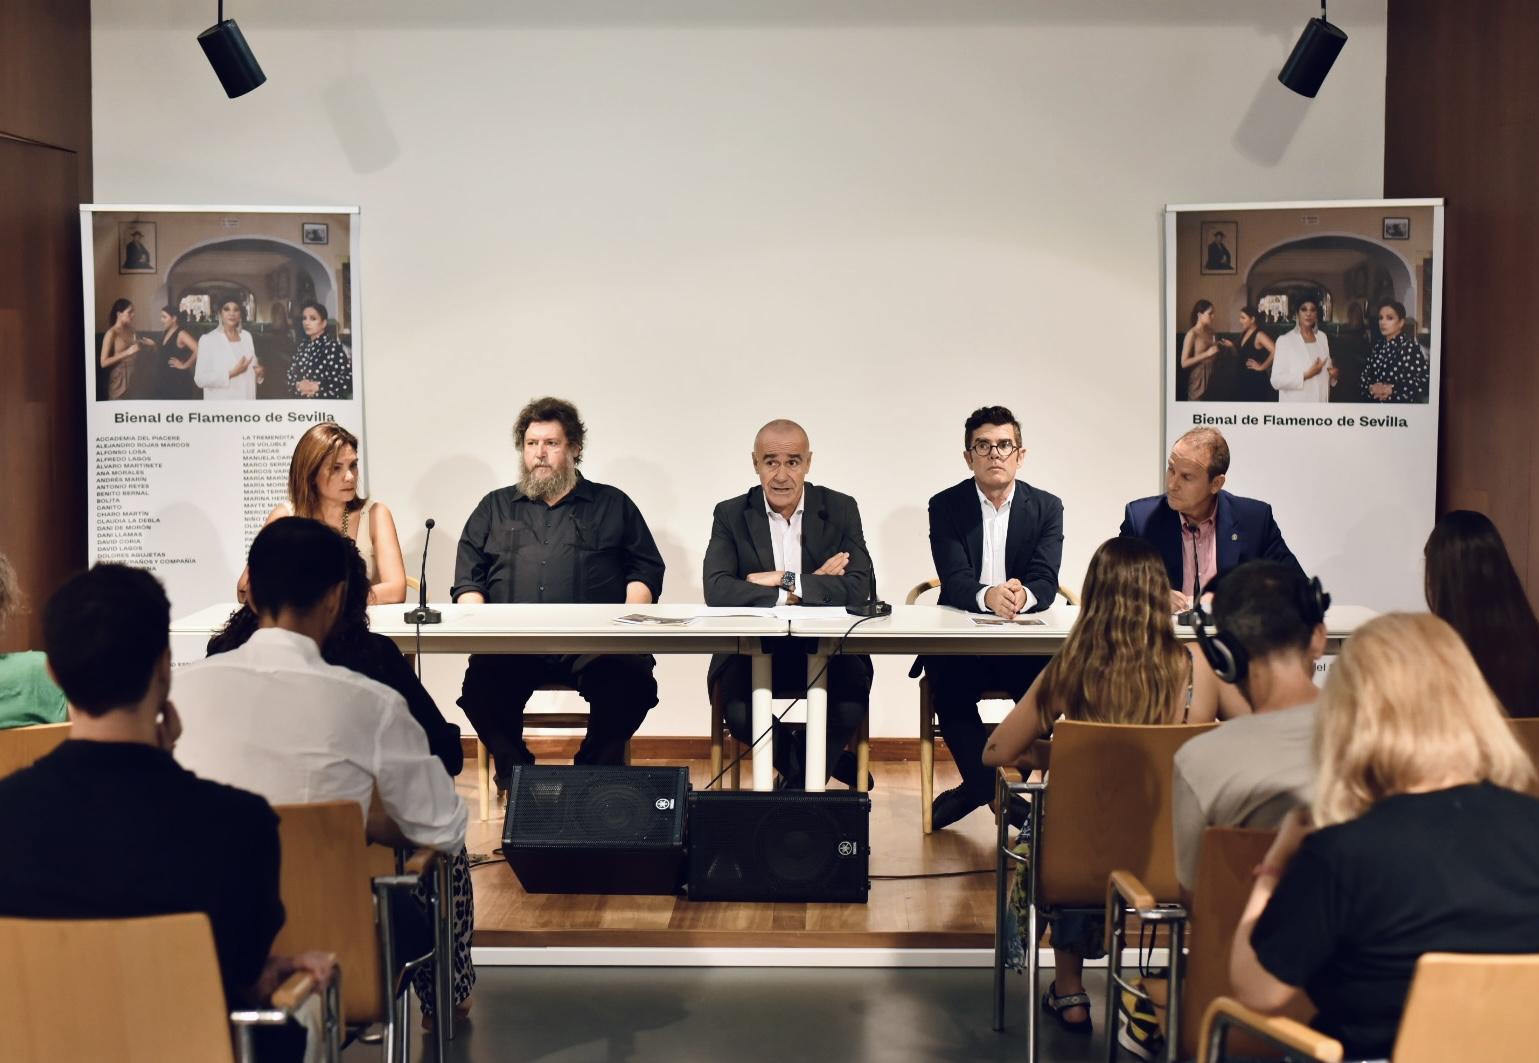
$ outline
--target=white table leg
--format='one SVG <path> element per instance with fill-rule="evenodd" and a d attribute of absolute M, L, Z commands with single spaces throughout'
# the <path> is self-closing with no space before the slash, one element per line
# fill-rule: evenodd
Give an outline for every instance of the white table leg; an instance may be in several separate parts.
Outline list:
<path fill-rule="evenodd" d="M 808 682 L 806 705 L 806 747 L 804 758 L 806 769 L 806 792 L 825 792 L 828 771 L 826 756 L 828 678 L 827 674 L 828 656 L 814 653 L 807 658 Z"/>
<path fill-rule="evenodd" d="M 752 735 L 758 739 L 752 751 L 753 789 L 757 791 L 771 791 L 774 787 L 774 770 L 772 754 L 773 687 L 772 680 L 772 656 L 760 652 L 751 656 L 752 682 Z"/>

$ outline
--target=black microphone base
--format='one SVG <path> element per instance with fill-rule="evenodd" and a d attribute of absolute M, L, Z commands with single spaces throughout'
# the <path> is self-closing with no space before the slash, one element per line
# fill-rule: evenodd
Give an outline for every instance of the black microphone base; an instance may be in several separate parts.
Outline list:
<path fill-rule="evenodd" d="M 442 623 L 442 615 L 440 611 L 424 605 L 404 612 L 405 623 L 418 625 L 437 624 Z"/>
<path fill-rule="evenodd" d="M 888 602 L 877 600 L 871 600 L 862 603 L 847 605 L 846 610 L 849 614 L 865 618 L 873 618 L 891 616 L 893 609 Z"/>

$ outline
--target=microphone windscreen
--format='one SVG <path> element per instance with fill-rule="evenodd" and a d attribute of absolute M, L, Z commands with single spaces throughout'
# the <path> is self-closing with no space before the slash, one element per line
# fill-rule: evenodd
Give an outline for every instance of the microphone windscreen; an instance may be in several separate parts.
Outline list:
<path fill-rule="evenodd" d="M 435 522 L 433 518 L 430 517 L 426 519 L 425 524 L 426 529 L 430 530 L 435 527 Z"/>

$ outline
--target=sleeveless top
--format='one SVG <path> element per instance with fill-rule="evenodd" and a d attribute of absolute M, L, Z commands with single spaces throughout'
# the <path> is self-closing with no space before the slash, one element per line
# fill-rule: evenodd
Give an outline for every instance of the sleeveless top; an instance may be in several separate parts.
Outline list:
<path fill-rule="evenodd" d="M 356 536 L 353 540 L 365 563 L 368 581 L 372 585 L 379 581 L 379 577 L 371 534 L 371 512 L 375 503 L 370 499 L 360 510 L 350 513 L 348 517 L 349 529 L 356 528 Z M 280 504 L 290 515 L 294 515 L 294 508 L 291 501 L 286 500 Z"/>

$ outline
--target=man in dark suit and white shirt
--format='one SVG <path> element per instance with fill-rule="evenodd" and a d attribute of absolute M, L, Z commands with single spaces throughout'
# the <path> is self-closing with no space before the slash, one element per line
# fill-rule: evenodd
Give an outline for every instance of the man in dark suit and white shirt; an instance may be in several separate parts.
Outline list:
<path fill-rule="evenodd" d="M 702 572 L 706 605 L 769 607 L 780 605 L 841 606 L 866 601 L 874 581 L 873 567 L 866 547 L 857 504 L 852 497 L 804 481 L 813 461 L 808 434 L 797 423 L 784 419 L 768 422 L 755 437 L 752 459 L 761 485 L 717 505 Z M 868 709 L 872 667 L 868 656 L 839 654 L 828 659 L 828 760 L 834 778 L 853 783 L 853 759 L 839 755 Z M 719 653 L 711 658 L 707 678 L 709 691 L 721 702 L 728 727 L 739 740 L 752 745 L 751 695 L 752 683 L 750 658 Z M 808 680 L 805 653 L 781 652 L 773 656 L 773 682 L 777 698 L 803 696 Z M 774 759 L 788 789 L 805 786 L 799 744 L 787 728 L 777 727 L 774 737 Z"/>
<path fill-rule="evenodd" d="M 1008 408 L 996 406 L 977 409 L 966 421 L 964 459 L 973 476 L 929 499 L 929 537 L 943 605 L 1007 618 L 1048 609 L 1057 593 L 1063 538 L 1063 507 L 1059 498 L 1016 478 L 1024 457 L 1019 423 Z M 945 741 L 962 775 L 962 785 L 935 796 L 932 807 L 932 828 L 941 829 L 994 799 L 994 772 L 981 762 L 987 733 L 977 707 L 984 691 L 1003 690 L 1018 701 L 1047 662 L 1046 656 L 921 656 L 912 674 L 917 676 L 921 667 L 928 674 L 935 708 Z"/>
<path fill-rule="evenodd" d="M 1222 489 L 1230 463 L 1230 450 L 1221 432 L 1211 427 L 1197 427 L 1185 433 L 1173 444 L 1167 464 L 1165 493 L 1129 502 L 1119 534 L 1145 539 L 1158 548 L 1166 564 L 1172 589 L 1172 612 L 1184 612 L 1220 576 L 1246 562 L 1260 558 L 1278 561 L 1293 567 L 1302 576 L 1302 568 L 1285 543 L 1268 503 L 1233 495 Z"/>

